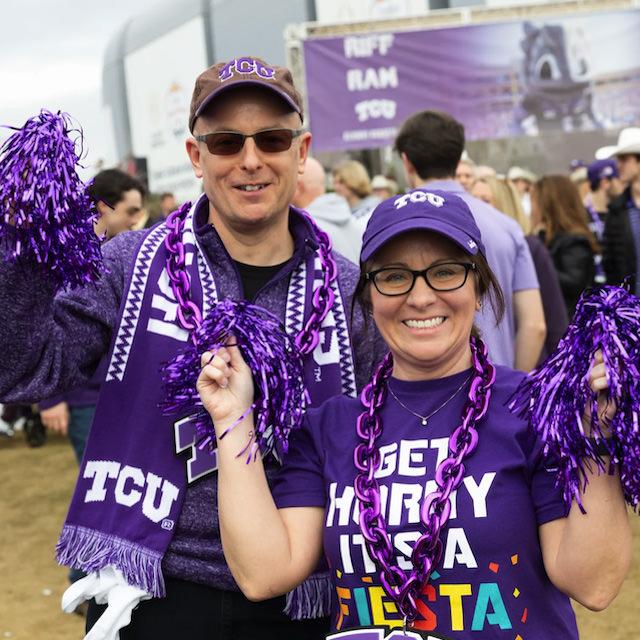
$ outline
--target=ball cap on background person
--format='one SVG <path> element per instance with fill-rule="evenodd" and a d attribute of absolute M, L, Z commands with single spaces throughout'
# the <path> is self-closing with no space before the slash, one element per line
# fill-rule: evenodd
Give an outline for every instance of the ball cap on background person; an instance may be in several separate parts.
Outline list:
<path fill-rule="evenodd" d="M 597 185 L 600 180 L 604 178 L 613 178 L 619 176 L 616 161 L 612 157 L 607 159 L 597 160 L 588 165 L 587 172 L 589 182 L 593 185 Z"/>
<path fill-rule="evenodd" d="M 437 190 L 416 189 L 405 194 L 387 199 L 380 203 L 372 213 L 364 233 L 360 258 L 361 262 L 365 262 L 388 241 L 402 233 L 422 229 L 439 233 L 452 241 L 468 254 L 474 255 L 479 253 L 486 254 L 479 229 L 467 204 L 460 198 L 450 193 Z"/>
<path fill-rule="evenodd" d="M 189 130 L 193 132 L 195 121 L 212 102 L 216 96 L 231 89 L 246 86 L 256 86 L 265 88 L 273 92 L 281 98 L 290 106 L 291 110 L 297 112 L 302 120 L 303 114 L 302 98 L 295 88 L 291 72 L 286 68 L 270 64 L 261 59 L 253 57 L 241 57 L 225 62 L 220 62 L 210 67 L 200 74 L 196 80 L 191 102 L 189 120 Z"/>
<path fill-rule="evenodd" d="M 378 174 L 374 176 L 371 181 L 371 185 L 372 189 L 387 189 L 389 186 L 389 182 L 387 178 L 383 175 Z"/>
<path fill-rule="evenodd" d="M 537 181 L 537 176 L 532 172 L 527 169 L 517 166 L 512 166 L 508 171 L 507 176 L 507 180 L 514 181 L 519 179 L 524 180 L 532 184 Z"/>
<path fill-rule="evenodd" d="M 597 160 L 609 158 L 619 155 L 628 154 L 640 154 L 640 128 L 636 127 L 631 127 L 620 130 L 618 141 L 616 145 L 601 147 L 596 151 L 595 156 Z"/>

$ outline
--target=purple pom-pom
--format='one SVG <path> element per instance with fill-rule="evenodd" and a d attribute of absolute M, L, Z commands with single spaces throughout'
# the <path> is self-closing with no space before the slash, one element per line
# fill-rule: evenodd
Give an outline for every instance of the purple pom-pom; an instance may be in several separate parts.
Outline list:
<path fill-rule="evenodd" d="M 10 248 L 12 261 L 21 258 L 45 265 L 56 287 L 75 286 L 95 280 L 102 264 L 100 240 L 94 231 L 94 225 L 97 215 L 95 204 L 87 193 L 87 188 L 76 174 L 80 160 L 74 133 L 81 143 L 81 132 L 73 128 L 70 117 L 66 114 L 42 110 L 39 115 L 30 119 L 7 139 L 0 150 L 0 242 Z"/>
<path fill-rule="evenodd" d="M 308 397 L 303 378 L 303 366 L 301 358 L 279 319 L 261 307 L 242 301 L 238 302 L 227 299 L 217 304 L 210 312 L 195 333 L 195 341 L 169 362 L 163 373 L 165 399 L 160 406 L 163 413 L 191 416 L 199 436 L 198 447 L 212 449 L 215 445 L 215 431 L 210 416 L 204 409 L 196 388 L 196 382 L 201 369 L 201 354 L 206 351 L 214 353 L 232 336 L 253 374 L 255 393 L 253 405 L 242 416 L 238 416 L 234 426 L 251 410 L 255 410 L 255 421 L 252 441 L 242 453 L 248 451 L 247 461 L 254 459 L 259 450 L 263 456 L 273 451 L 278 458 L 287 451 L 289 433 L 300 426 Z"/>
<path fill-rule="evenodd" d="M 556 350 L 542 365 L 527 376 L 510 401 L 510 409 L 529 421 L 545 445 L 545 454 L 558 465 L 558 482 L 562 487 L 567 508 L 574 498 L 583 511 L 579 493 L 586 487 L 585 459 L 592 459 L 602 471 L 605 466 L 592 441 L 585 438 L 582 421 L 586 406 L 591 408 L 591 435 L 594 440 L 604 442 L 611 456 L 612 465 L 618 465 L 626 502 L 636 508 L 640 500 L 640 299 L 620 287 L 605 286 L 586 291 L 579 301 L 574 318 Z M 602 352 L 609 382 L 608 401 L 616 404 L 615 416 L 607 426 L 612 438 L 604 440 L 600 421 L 597 414 L 597 395 L 590 389 L 588 377 L 595 353 L 599 348 Z"/>

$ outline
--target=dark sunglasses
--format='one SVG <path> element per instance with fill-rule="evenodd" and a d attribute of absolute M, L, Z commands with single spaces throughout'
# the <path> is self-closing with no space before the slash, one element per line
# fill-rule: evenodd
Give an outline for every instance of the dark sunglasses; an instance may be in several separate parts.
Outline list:
<path fill-rule="evenodd" d="M 278 153 L 288 150 L 291 146 L 293 139 L 304 133 L 305 129 L 289 129 L 281 128 L 260 131 L 253 134 L 244 134 L 236 132 L 220 131 L 195 136 L 197 141 L 206 143 L 208 151 L 214 155 L 228 156 L 239 153 L 242 149 L 247 138 L 253 138 L 257 147 L 263 152 L 270 153 Z"/>

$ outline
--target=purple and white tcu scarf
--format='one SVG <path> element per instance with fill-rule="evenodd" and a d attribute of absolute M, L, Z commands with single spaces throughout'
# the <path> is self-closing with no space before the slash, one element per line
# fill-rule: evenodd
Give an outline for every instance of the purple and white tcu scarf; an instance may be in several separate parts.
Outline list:
<path fill-rule="evenodd" d="M 158 405 L 162 399 L 161 368 L 188 341 L 188 333 L 177 324 L 177 305 L 165 268 L 167 252 L 163 242 L 168 230 L 165 225 L 158 225 L 145 235 L 138 248 L 122 304 L 110 354 L 109 366 L 71 504 L 57 547 L 59 563 L 79 568 L 90 574 L 110 565 L 120 570 L 128 582 L 159 598 L 165 593 L 161 564 L 180 514 L 188 482 L 215 470 L 216 455 L 204 454 L 195 448 L 195 434 L 186 420 L 176 422 L 175 437 L 173 419 L 161 415 Z M 356 395 L 356 384 L 345 310 L 338 283 L 334 280 L 335 303 L 323 322 L 319 344 L 305 362 L 305 379 L 313 406 L 336 394 Z M 187 270 L 191 285 L 191 298 L 205 316 L 218 299 L 214 276 L 193 232 L 193 220 L 198 203 L 189 212 L 183 231 Z M 321 265 L 316 254 L 296 268 L 290 279 L 285 320 L 286 329 L 294 336 L 311 312 L 311 294 L 321 279 Z M 315 604 L 310 603 L 297 613 L 306 618 Z"/>

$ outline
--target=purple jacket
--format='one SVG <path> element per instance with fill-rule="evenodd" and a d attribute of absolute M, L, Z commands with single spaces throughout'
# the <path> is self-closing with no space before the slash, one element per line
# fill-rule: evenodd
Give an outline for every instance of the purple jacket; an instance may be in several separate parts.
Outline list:
<path fill-rule="evenodd" d="M 39 268 L 23 264 L 0 263 L 0 316 L 5 315 L 0 325 L 0 349 L 9 356 L 0 370 L 0 402 L 32 403 L 87 384 L 110 347 L 113 329 L 117 321 L 126 280 L 137 248 L 146 230 L 122 233 L 103 247 L 106 270 L 97 283 L 56 295 L 43 272 Z M 217 500 L 217 484 L 214 476 L 201 479 L 189 487 L 175 534 L 164 560 L 163 568 L 166 575 L 226 589 L 237 588 L 223 558 L 219 532 L 215 524 L 214 511 Z M 280 271 L 257 295 L 254 301 L 284 319 L 289 278 L 292 271 L 316 245 L 312 229 L 304 219 L 292 213 L 289 226 L 295 242 L 294 254 L 287 267 Z M 213 226 L 208 224 L 204 207 L 197 215 L 195 232 L 215 275 L 219 298 L 241 298 L 242 286 L 235 266 Z M 366 320 L 356 304 L 351 331 L 357 387 L 361 390 L 371 374 L 374 365 L 386 350 L 372 323 Z M 339 283 L 346 309 L 350 311 L 352 296 L 358 277 L 358 268 L 340 255 L 335 255 L 339 273 Z"/>

